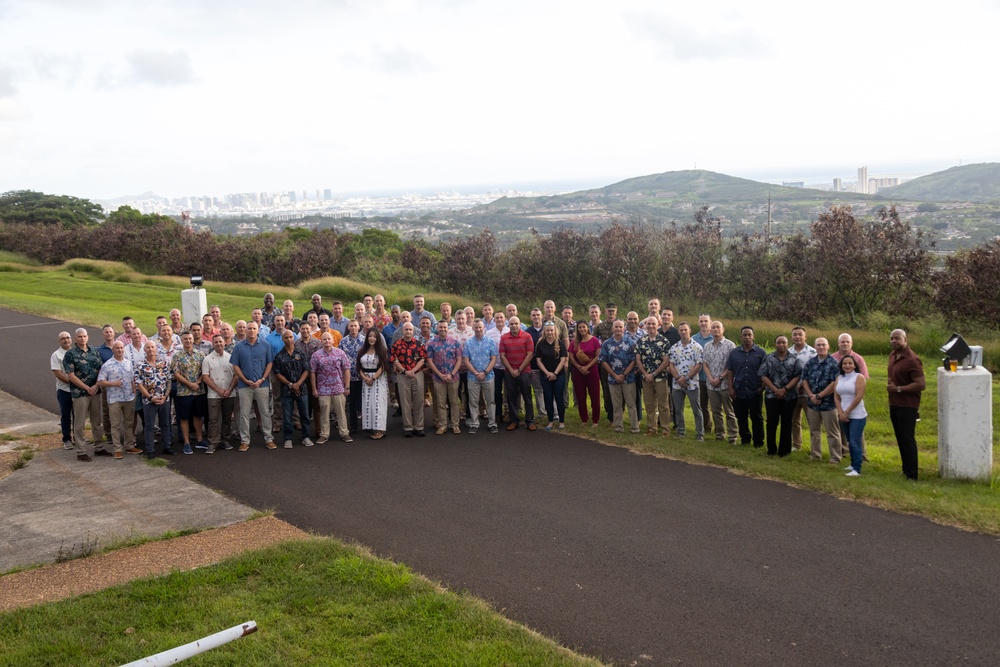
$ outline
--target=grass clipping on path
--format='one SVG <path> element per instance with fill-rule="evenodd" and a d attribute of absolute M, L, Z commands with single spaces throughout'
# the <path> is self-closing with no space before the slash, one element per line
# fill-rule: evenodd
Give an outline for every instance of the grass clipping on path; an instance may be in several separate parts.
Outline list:
<path fill-rule="evenodd" d="M 214 566 L 145 580 L 56 603 L 0 614 L 0 665 L 109 665 L 129 662 L 200 638 L 251 619 L 257 621 L 259 632 L 199 656 L 200 665 L 598 665 L 502 617 L 476 598 L 444 591 L 400 565 L 374 557 L 329 538 L 314 538 L 247 553 Z"/>

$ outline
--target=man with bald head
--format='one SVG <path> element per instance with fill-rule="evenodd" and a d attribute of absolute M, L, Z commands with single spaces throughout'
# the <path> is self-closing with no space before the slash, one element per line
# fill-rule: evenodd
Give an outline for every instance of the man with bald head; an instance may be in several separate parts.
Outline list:
<path fill-rule="evenodd" d="M 398 397 L 404 425 L 404 437 L 424 437 L 424 412 L 423 408 L 424 384 L 424 376 L 423 369 L 426 363 L 426 350 L 416 336 L 412 322 L 404 322 L 397 333 L 402 336 L 391 346 L 390 359 L 396 374 L 398 386 Z"/>
<path fill-rule="evenodd" d="M 71 389 L 68 377 L 64 371 L 63 362 L 66 352 L 73 346 L 73 338 L 69 332 L 63 331 L 58 334 L 59 346 L 52 354 L 50 358 L 50 368 L 56 379 L 56 385 L 57 401 L 60 408 L 60 419 L 63 447 L 68 450 L 73 449 L 73 437 L 71 429 L 73 407 Z"/>
<path fill-rule="evenodd" d="M 114 449 L 114 459 L 119 460 L 124 459 L 124 453 L 139 454 L 143 451 L 135 447 L 134 415 L 135 397 L 136 393 L 133 367 L 130 360 L 125 357 L 125 345 L 116 339 L 112 344 L 112 357 L 104 363 L 98 375 L 98 382 L 107 398 L 111 429 L 110 433 Z"/>
<path fill-rule="evenodd" d="M 906 331 L 897 328 L 890 334 L 890 345 L 892 349 L 888 362 L 888 377 L 887 386 L 890 418 L 900 453 L 903 472 L 907 479 L 914 481 L 918 480 L 918 452 L 915 437 L 915 428 L 918 417 L 921 394 L 927 386 L 921 360 L 909 346 Z"/>
<path fill-rule="evenodd" d="M 230 360 L 234 373 L 238 379 L 237 393 L 239 400 L 240 420 L 239 429 L 241 441 L 239 452 L 246 452 L 250 446 L 250 430 L 249 420 L 252 403 L 256 402 L 259 409 L 260 419 L 266 447 L 270 449 L 276 449 L 272 430 L 269 389 L 269 378 L 273 364 L 274 354 L 271 345 L 258 338 L 259 328 L 257 322 L 253 321 L 246 326 L 247 335 L 246 340 L 239 343 L 234 347 Z"/>

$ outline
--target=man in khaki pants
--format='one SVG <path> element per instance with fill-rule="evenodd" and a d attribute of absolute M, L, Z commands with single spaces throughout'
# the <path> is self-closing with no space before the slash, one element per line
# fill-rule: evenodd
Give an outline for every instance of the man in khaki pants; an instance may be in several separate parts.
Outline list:
<path fill-rule="evenodd" d="M 334 346 L 334 336 L 328 329 L 321 337 L 322 348 L 313 353 L 310 359 L 310 381 L 313 395 L 318 398 L 319 410 L 315 417 L 319 423 L 319 436 L 315 444 L 323 444 L 328 441 L 330 429 L 330 413 L 332 409 L 336 415 L 341 441 L 352 442 L 349 432 L 346 410 L 346 396 L 350 390 L 350 362 L 345 352 Z"/>
<path fill-rule="evenodd" d="M 392 345 L 390 359 L 396 372 L 400 405 L 404 425 L 405 437 L 424 437 L 424 407 L 423 403 L 424 389 L 424 377 L 423 369 L 426 358 L 426 351 L 421 342 L 414 337 L 414 328 L 411 322 L 402 325 L 402 337 Z"/>

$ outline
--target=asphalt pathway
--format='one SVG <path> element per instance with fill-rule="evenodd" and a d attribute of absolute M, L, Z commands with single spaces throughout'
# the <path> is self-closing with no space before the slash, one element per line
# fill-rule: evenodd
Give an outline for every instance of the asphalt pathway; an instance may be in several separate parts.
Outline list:
<path fill-rule="evenodd" d="M 941 665 L 954 663 L 995 665 L 1000 654 L 1000 540 L 770 482 L 742 477 L 719 469 L 642 456 L 576 438 L 538 431 L 403 439 L 399 419 L 393 419 L 388 438 L 267 452 L 256 434 L 251 451 L 175 457 L 176 469 L 251 506 L 275 509 L 280 517 L 304 529 L 359 542 L 459 590 L 467 589 L 508 615 L 575 649 L 622 665 L 685 664 Z M 43 320 L 0 311 L 0 344 L 7 353 L 0 380 L 6 390 L 28 400 L 54 392 L 47 364 L 59 327 L 3 327 L 10 320 Z"/>

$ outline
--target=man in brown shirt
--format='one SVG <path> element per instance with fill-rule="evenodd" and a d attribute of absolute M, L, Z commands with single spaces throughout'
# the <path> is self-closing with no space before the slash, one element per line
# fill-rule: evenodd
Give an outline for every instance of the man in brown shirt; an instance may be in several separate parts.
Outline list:
<path fill-rule="evenodd" d="M 918 476 L 918 455 L 915 437 L 915 425 L 917 421 L 921 392 L 927 387 L 921 360 L 908 345 L 906 332 L 900 328 L 891 332 L 890 339 L 891 353 L 888 360 L 888 382 L 887 386 L 890 417 L 901 456 L 903 473 L 909 479 L 916 481 Z"/>

